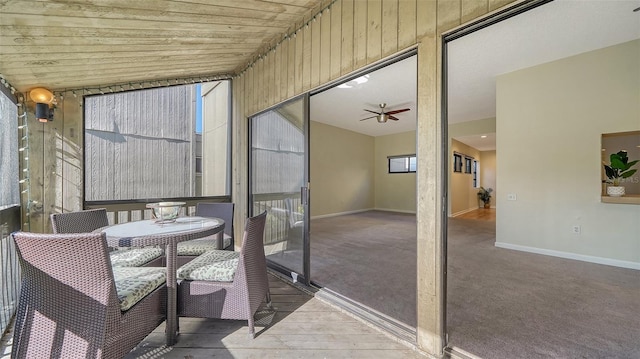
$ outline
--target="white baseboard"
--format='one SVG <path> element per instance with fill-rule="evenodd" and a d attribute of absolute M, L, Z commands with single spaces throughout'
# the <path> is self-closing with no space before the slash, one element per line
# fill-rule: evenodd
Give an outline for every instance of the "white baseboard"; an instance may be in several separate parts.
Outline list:
<path fill-rule="evenodd" d="M 350 211 L 334 213 L 327 214 L 315 216 L 311 216 L 312 221 L 314 219 L 327 218 L 334 217 L 351 214 L 360 213 L 369 211 L 374 210 L 373 208 L 369 208 L 367 209 L 363 209 Z"/>
<path fill-rule="evenodd" d="M 495 242 L 495 246 L 501 248 L 509 249 L 526 252 L 539 254 L 563 258 L 612 266 L 630 269 L 640 270 L 640 263 L 593 256 L 579 254 L 546 249 L 539 248 L 519 245 L 502 242 Z"/>
<path fill-rule="evenodd" d="M 401 213 L 416 214 L 416 211 L 411 211 L 394 209 L 380 208 L 375 208 L 374 210 L 392 212 Z"/>
<path fill-rule="evenodd" d="M 366 209 L 363 209 L 343 212 L 333 213 L 315 216 L 311 216 L 311 220 L 315 219 L 335 217 L 339 216 L 352 214 L 365 212 L 374 210 L 401 213 L 416 214 L 416 212 L 414 211 L 409 211 L 393 209 L 377 208 L 370 208 Z"/>

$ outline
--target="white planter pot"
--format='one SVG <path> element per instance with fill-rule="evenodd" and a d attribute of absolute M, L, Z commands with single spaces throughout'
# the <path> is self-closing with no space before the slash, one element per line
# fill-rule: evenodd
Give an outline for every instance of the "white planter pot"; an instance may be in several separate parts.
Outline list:
<path fill-rule="evenodd" d="M 625 193 L 625 187 L 621 186 L 608 186 L 607 189 L 607 195 L 610 196 L 616 197 L 623 196 Z"/>

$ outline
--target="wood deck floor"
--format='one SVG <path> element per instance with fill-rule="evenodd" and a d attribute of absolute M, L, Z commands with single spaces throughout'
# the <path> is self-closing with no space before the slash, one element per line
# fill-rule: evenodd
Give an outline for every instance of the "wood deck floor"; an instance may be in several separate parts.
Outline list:
<path fill-rule="evenodd" d="M 236 321 L 190 318 L 180 318 L 180 334 L 177 345 L 169 349 L 164 346 L 164 326 L 160 326 L 125 358 L 177 358 L 181 359 L 216 358 L 408 358 L 425 358 L 411 348 L 370 327 L 356 319 L 298 289 L 270 274 L 270 285 L 275 312 L 262 308 L 257 312 L 256 339 L 251 339 L 248 335 L 248 327 L 246 321 Z"/>
<path fill-rule="evenodd" d="M 177 344 L 172 347 L 164 347 L 164 325 L 160 326 L 124 358 L 130 359 L 137 358 L 195 359 L 204 358 L 372 358 L 380 359 L 389 358 L 427 358 L 411 347 L 373 328 L 332 306 L 321 301 L 276 277 L 270 274 L 270 285 L 275 312 L 262 308 L 256 314 L 256 339 L 249 338 L 247 322 L 223 320 L 188 318 L 180 318 L 180 333 Z M 6 346 L 0 350 L 0 359 L 9 359 L 10 349 Z"/>

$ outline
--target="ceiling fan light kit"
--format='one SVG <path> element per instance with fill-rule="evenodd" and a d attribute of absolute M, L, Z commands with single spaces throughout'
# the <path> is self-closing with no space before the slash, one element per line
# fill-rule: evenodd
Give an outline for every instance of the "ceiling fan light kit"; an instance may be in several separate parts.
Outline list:
<path fill-rule="evenodd" d="M 386 103 L 379 103 L 380 111 L 378 112 L 366 109 L 363 110 L 377 115 L 372 116 L 359 120 L 362 121 L 367 120 L 375 117 L 378 123 L 385 123 L 390 120 L 398 121 L 400 119 L 392 115 L 408 111 L 411 109 L 407 108 L 385 112 L 384 113 L 385 106 L 386 108 Z"/>

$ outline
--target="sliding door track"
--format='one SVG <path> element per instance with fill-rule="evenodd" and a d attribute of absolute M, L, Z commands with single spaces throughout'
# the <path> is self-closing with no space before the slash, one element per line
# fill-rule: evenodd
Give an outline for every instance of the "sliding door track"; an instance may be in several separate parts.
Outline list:
<path fill-rule="evenodd" d="M 315 297 L 330 303 L 352 314 L 408 343 L 415 345 L 416 341 L 416 330 L 412 327 L 351 299 L 329 289 L 325 288 L 321 288 L 315 293 Z"/>

